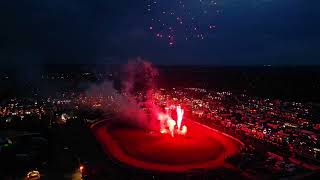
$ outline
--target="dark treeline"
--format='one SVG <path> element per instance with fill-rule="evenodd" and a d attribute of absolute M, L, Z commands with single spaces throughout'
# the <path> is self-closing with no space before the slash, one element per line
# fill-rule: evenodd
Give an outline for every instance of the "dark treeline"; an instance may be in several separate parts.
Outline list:
<path fill-rule="evenodd" d="M 158 87 L 199 87 L 217 90 L 222 90 L 231 91 L 237 93 L 245 93 L 250 95 L 290 100 L 305 101 L 320 102 L 320 66 L 273 67 L 253 66 L 244 67 L 228 66 L 224 67 L 220 66 L 157 66 L 159 70 L 159 76 Z M 21 72 L 17 74 L 14 72 L 9 73 L 9 79 L 5 79 L 5 73 L 0 80 L 0 97 L 5 97 L 38 90 L 43 91 L 42 94 L 49 94 L 67 89 L 79 91 L 83 90 L 91 83 L 95 82 L 98 78 L 85 79 L 81 74 L 88 71 L 97 77 L 102 74 L 104 79 L 116 79 L 115 85 L 117 89 L 121 87 L 121 82 L 118 81 L 121 79 L 121 65 L 84 65 L 86 64 L 76 65 L 72 64 L 66 65 L 47 65 L 41 68 L 41 71 L 37 70 L 37 73 L 31 73 L 31 69 L 27 80 Z M 42 79 L 47 75 L 56 73 L 73 74 L 72 79 Z"/>
<path fill-rule="evenodd" d="M 303 101 L 320 101 L 320 67 L 316 66 L 316 67 L 307 66 L 301 67 L 223 67 L 189 66 L 177 66 L 175 67 L 161 67 L 161 76 L 160 83 L 162 86 L 173 87 L 177 86 L 190 87 L 190 86 L 207 88 L 219 90 L 227 90 L 238 93 L 244 92 L 250 95 L 284 99 Z"/>

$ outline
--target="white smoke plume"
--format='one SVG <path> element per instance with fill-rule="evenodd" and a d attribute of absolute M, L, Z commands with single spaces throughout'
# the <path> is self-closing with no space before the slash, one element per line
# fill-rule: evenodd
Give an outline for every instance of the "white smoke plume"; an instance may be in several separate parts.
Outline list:
<path fill-rule="evenodd" d="M 105 111 L 112 112 L 117 115 L 120 123 L 124 123 L 142 128 L 146 128 L 150 129 L 154 127 L 156 123 L 152 117 L 157 109 L 152 99 L 152 94 L 155 87 L 155 80 L 158 75 L 158 71 L 152 65 L 152 64 L 139 58 L 130 60 L 123 70 L 122 93 L 118 92 L 113 86 L 113 83 L 109 81 L 106 81 L 100 84 L 93 85 L 86 91 L 86 95 L 90 97 L 106 98 L 106 103 L 101 106 L 101 109 Z M 148 107 L 146 108 L 151 109 L 151 116 L 146 113 L 140 106 Z M 140 96 L 143 98 L 136 98 Z"/>

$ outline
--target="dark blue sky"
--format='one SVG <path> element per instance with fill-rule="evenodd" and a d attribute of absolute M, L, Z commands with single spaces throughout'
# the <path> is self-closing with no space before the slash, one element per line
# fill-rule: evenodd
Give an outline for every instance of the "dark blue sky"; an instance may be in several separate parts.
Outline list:
<path fill-rule="evenodd" d="M 266 64 L 281 65 L 285 64 L 294 65 L 309 65 L 320 64 L 320 0 L 216 0 L 222 13 L 215 20 L 216 30 L 203 40 L 178 41 L 170 48 L 167 43 L 157 40 L 148 30 L 148 18 L 145 11 L 145 1 L 124 0 L 120 1 L 94 0 L 11 0 L 0 2 L 0 53 L 1 65 L 9 64 L 46 63 L 110 63 L 125 62 L 129 58 L 140 56 L 158 64 L 201 64 L 224 65 L 259 65 Z"/>

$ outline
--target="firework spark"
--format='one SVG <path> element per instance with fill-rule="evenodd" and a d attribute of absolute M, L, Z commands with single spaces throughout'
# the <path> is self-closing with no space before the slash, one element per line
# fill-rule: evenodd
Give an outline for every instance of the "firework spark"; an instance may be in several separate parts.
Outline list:
<path fill-rule="evenodd" d="M 184 41 L 196 39 L 202 40 L 208 37 L 210 33 L 214 32 L 216 26 L 214 25 L 216 17 L 218 16 L 220 11 L 218 7 L 218 3 L 214 0 L 146 0 L 146 8 L 147 14 L 149 18 L 148 25 L 148 30 L 158 39 L 163 40 L 168 43 L 169 47 L 173 45 L 179 41 L 186 40 Z"/>

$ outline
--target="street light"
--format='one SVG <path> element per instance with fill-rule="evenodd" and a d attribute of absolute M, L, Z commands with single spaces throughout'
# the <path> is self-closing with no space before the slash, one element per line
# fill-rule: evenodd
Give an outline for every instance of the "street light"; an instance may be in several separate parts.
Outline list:
<path fill-rule="evenodd" d="M 39 180 L 41 176 L 40 175 L 39 171 L 35 170 L 28 172 L 26 178 L 26 180 Z"/>
<path fill-rule="evenodd" d="M 80 165 L 79 170 L 82 174 L 83 173 L 84 167 L 83 165 Z"/>

